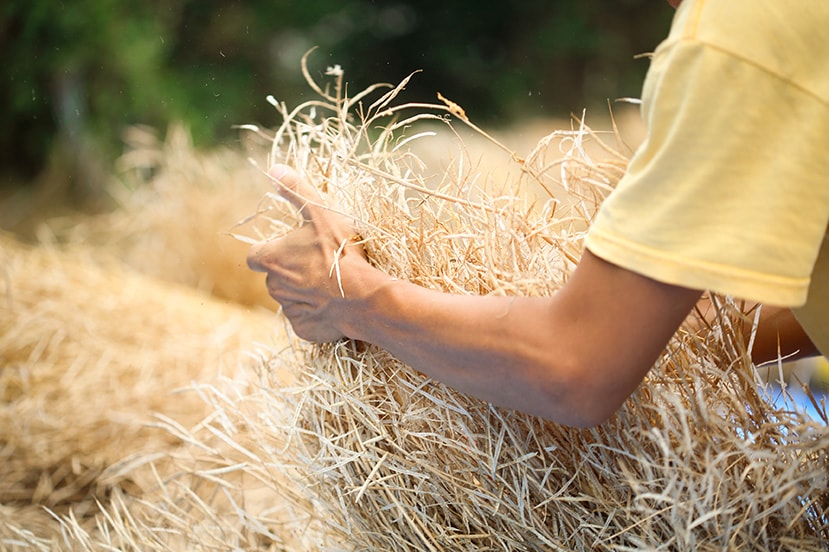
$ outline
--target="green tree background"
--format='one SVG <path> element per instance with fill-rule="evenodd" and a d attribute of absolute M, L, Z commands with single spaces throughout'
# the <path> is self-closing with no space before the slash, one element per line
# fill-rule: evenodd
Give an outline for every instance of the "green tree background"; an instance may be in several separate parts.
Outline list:
<path fill-rule="evenodd" d="M 106 166 L 121 150 L 121 133 L 128 124 L 147 124 L 162 129 L 173 120 L 185 122 L 199 145 L 233 142 L 238 137 L 232 125 L 250 123 L 274 126 L 278 121 L 264 98 L 268 94 L 295 105 L 309 92 L 300 74 L 300 58 L 310 47 L 319 46 L 311 59 L 312 70 L 323 71 L 328 65 L 341 64 L 352 90 L 378 82 L 397 82 L 414 70 L 422 70 L 407 88 L 406 100 L 433 102 L 438 91 L 461 104 L 475 121 L 498 128 L 531 117 L 561 116 L 620 97 L 638 95 L 648 62 L 633 57 L 652 50 L 666 33 L 673 10 L 660 0 L 528 0 L 512 3 L 489 0 L 146 0 L 138 3 L 121 0 L 6 0 L 0 8 L 0 62 L 5 83 L 0 88 L 0 181 L 5 188 L 29 183 L 62 153 L 77 181 L 91 165 Z"/>

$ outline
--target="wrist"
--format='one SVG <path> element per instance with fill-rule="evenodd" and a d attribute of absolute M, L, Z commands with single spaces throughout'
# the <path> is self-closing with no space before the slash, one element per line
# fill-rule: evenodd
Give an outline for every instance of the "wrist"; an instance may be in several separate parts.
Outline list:
<path fill-rule="evenodd" d="M 333 325 L 346 337 L 357 340 L 370 341 L 372 335 L 371 326 L 378 323 L 378 319 L 384 309 L 381 305 L 385 302 L 383 298 L 390 285 L 399 281 L 378 269 L 361 259 L 351 263 L 345 263 L 340 267 L 342 280 L 342 291 L 344 296 L 339 296 L 333 301 L 331 315 Z"/>

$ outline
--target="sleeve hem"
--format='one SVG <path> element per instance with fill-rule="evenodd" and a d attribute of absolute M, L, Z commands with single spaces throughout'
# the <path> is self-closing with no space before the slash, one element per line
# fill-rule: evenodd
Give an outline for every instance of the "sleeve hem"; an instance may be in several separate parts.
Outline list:
<path fill-rule="evenodd" d="M 806 303 L 809 286 L 809 278 L 795 278 L 773 274 L 760 273 L 743 268 L 694 259 L 690 259 L 613 236 L 593 227 L 587 235 L 585 245 L 593 254 L 608 262 L 664 283 L 729 295 L 751 301 L 787 307 L 799 307 Z"/>

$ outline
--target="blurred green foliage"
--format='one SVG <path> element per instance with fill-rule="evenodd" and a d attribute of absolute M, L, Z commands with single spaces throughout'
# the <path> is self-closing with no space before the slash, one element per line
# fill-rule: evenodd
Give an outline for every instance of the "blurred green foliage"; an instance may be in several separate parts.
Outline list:
<path fill-rule="evenodd" d="M 252 0 L 246 1 L 220 0 L 5 0 L 0 7 L 0 63 L 5 81 L 0 90 L 0 123 L 3 129 L 0 160 L 3 175 L 13 174 L 24 180 L 40 172 L 57 142 L 76 154 L 110 160 L 120 152 L 120 133 L 127 124 L 148 124 L 162 129 L 172 120 L 184 120 L 199 144 L 233 141 L 235 124 L 258 123 L 271 127 L 278 122 L 264 98 L 269 93 L 293 106 L 311 93 L 301 78 L 300 58 L 311 46 L 319 46 L 309 64 L 320 76 L 328 65 L 341 64 L 352 91 L 380 81 L 395 83 L 413 71 L 423 70 L 409 85 L 405 100 L 433 102 L 438 91 L 462 105 L 475 121 L 500 126 L 521 117 L 562 115 L 618 97 L 638 95 L 647 62 L 633 57 L 653 49 L 666 32 L 673 11 L 661 0 L 618 0 L 614 2 L 559 0 L 525 0 L 516 3 L 488 0 Z"/>

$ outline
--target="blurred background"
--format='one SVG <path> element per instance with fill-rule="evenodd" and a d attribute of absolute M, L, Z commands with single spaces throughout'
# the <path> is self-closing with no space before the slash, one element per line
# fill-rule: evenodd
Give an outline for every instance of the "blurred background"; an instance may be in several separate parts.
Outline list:
<path fill-rule="evenodd" d="M 234 125 L 252 123 L 273 128 L 279 121 L 264 96 L 271 94 L 292 107 L 310 93 L 300 73 L 300 58 L 310 47 L 319 47 L 310 60 L 311 71 L 321 75 L 327 66 L 341 64 L 351 91 L 379 82 L 396 83 L 413 71 L 421 71 L 408 86 L 404 100 L 434 102 L 437 91 L 462 105 L 473 120 L 487 128 L 513 127 L 529 119 L 561 117 L 597 106 L 606 113 L 607 100 L 638 95 L 648 62 L 635 56 L 652 51 L 667 31 L 673 10 L 662 0 L 617 0 L 613 1 L 531 0 L 513 3 L 489 0 L 302 0 L 148 0 L 140 3 L 121 0 L 5 0 L 0 8 L 0 63 L 4 80 L 0 92 L 0 200 L 8 207 L 0 210 L 0 227 L 18 226 L 30 214 L 8 202 L 39 189 L 56 204 L 93 208 L 102 201 L 102 190 L 111 176 L 113 160 L 123 152 L 123 132 L 132 125 L 148 125 L 164 133 L 172 122 L 182 123 L 189 131 L 197 148 L 231 144 L 240 139 Z"/>

